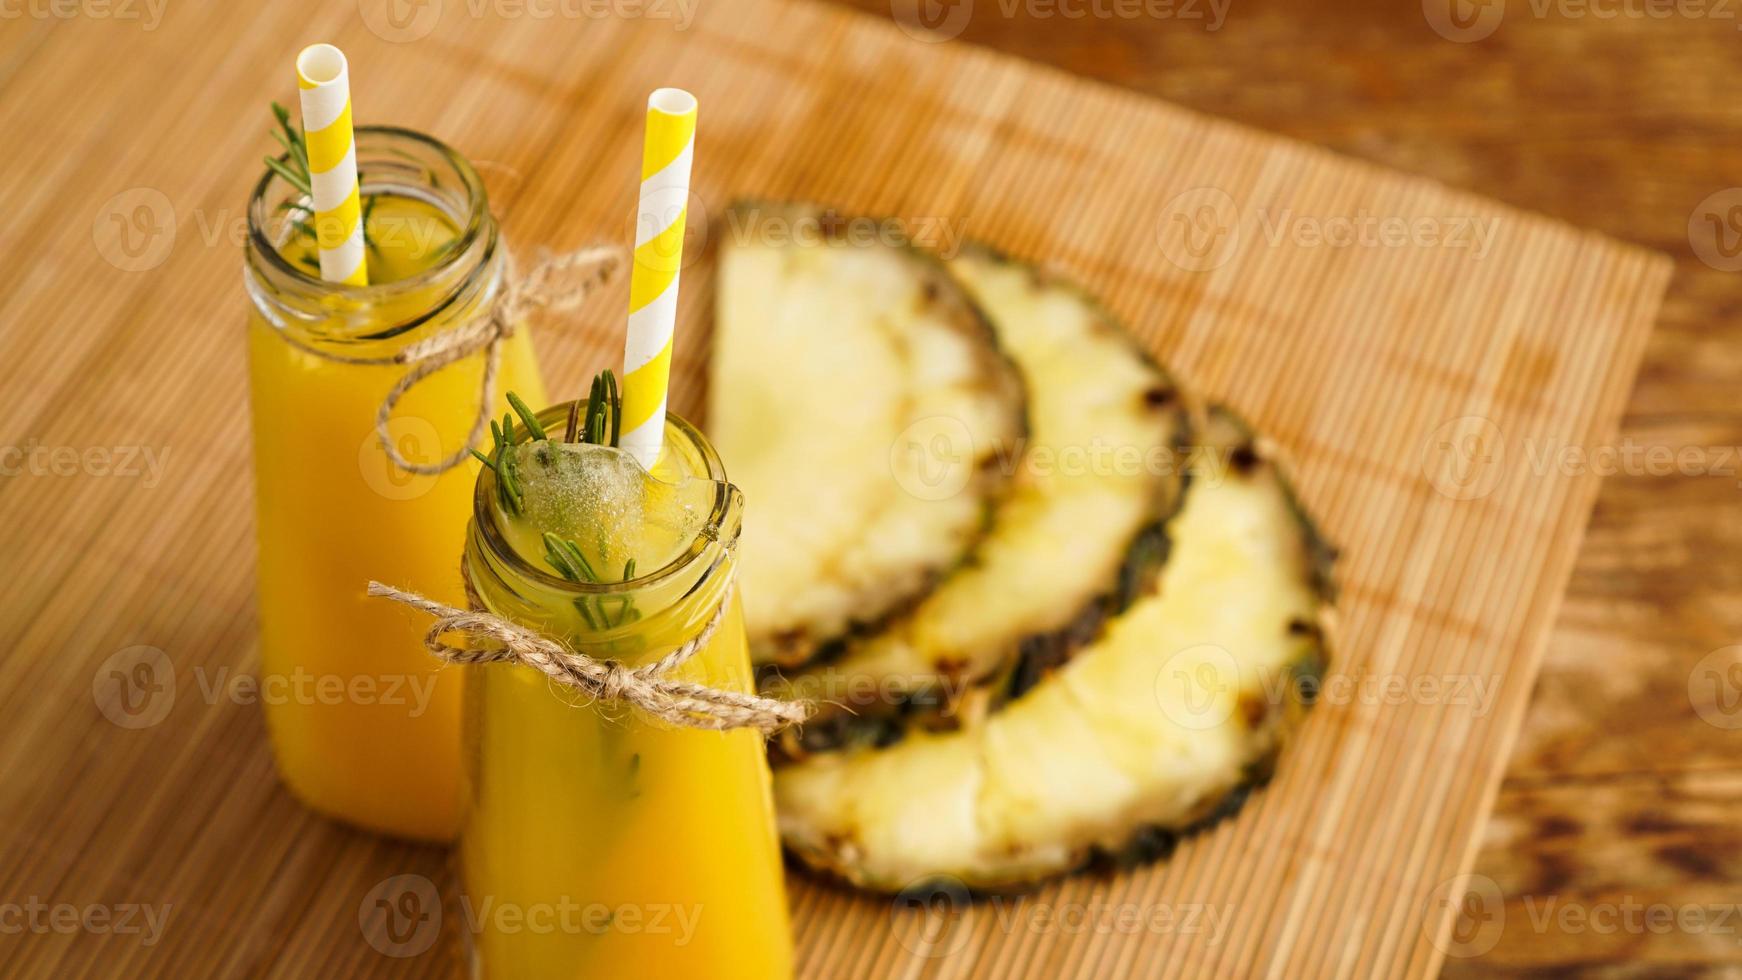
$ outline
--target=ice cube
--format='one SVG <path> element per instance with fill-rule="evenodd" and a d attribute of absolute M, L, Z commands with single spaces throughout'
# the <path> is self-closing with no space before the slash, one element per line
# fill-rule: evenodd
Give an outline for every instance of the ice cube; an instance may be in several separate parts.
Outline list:
<path fill-rule="evenodd" d="M 672 483 L 655 478 L 628 452 L 607 446 L 554 442 L 535 442 L 516 446 L 518 473 L 524 492 L 523 514 L 512 521 L 522 532 L 511 536 L 524 558 L 546 568 L 542 534 L 547 531 L 575 542 L 601 581 L 620 581 L 631 558 L 638 576 L 660 569 L 683 552 L 700 532 L 710 513 L 718 490 L 714 481 L 691 477 Z"/>

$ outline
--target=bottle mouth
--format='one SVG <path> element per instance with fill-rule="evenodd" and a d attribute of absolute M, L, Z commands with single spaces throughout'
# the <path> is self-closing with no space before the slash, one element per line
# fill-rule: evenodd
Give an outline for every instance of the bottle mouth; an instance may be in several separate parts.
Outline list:
<path fill-rule="evenodd" d="M 387 282 L 356 285 L 323 281 L 315 272 L 286 258 L 280 250 L 292 228 L 285 206 L 310 204 L 302 192 L 272 168 L 266 168 L 252 190 L 247 211 L 250 287 L 268 319 L 280 327 L 329 322 L 335 315 L 362 321 L 353 335 L 328 339 L 381 340 L 403 334 L 435 318 L 475 293 L 499 246 L 483 181 L 473 166 L 453 148 L 423 133 L 395 127 L 363 126 L 355 129 L 362 195 L 395 195 L 419 200 L 438 209 L 460 230 L 439 262 L 411 276 Z M 414 309 L 411 315 L 395 317 L 388 323 L 348 315 L 397 308 Z M 271 290 L 270 299 L 263 298 L 257 285 Z"/>
<path fill-rule="evenodd" d="M 547 592 L 580 596 L 621 595 L 667 586 L 677 577 L 697 570 L 699 562 L 717 563 L 729 557 L 736 547 L 742 520 L 742 492 L 727 481 L 723 463 L 707 438 L 688 421 L 668 412 L 665 423 L 666 459 L 676 461 L 681 479 L 703 479 L 715 484 L 710 510 L 690 541 L 663 565 L 629 579 L 612 582 L 575 582 L 528 558 L 515 548 L 500 525 L 501 513 L 496 503 L 497 488 L 495 471 L 483 466 L 474 487 L 473 530 L 494 566 Z M 564 402 L 537 412 L 538 423 L 548 431 L 562 432 L 572 403 Z M 685 594 L 712 578 L 711 567 L 696 577 Z"/>

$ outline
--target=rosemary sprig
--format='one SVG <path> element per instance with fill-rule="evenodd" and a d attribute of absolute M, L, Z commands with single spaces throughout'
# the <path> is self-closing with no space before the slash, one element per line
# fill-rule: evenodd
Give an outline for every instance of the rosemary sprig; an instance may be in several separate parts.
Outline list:
<path fill-rule="evenodd" d="M 565 431 L 564 442 L 585 443 L 618 447 L 620 440 L 621 395 L 613 372 L 608 369 L 595 375 L 588 398 L 584 404 L 577 400 L 571 407 Z"/>
<path fill-rule="evenodd" d="M 270 109 L 278 128 L 271 131 L 272 138 L 284 149 L 284 160 L 268 155 L 263 158 L 264 163 L 306 198 L 308 203 L 282 202 L 280 209 L 300 212 L 302 217 L 292 219 L 292 226 L 318 248 L 319 238 L 312 222 L 314 215 L 311 171 L 305 136 L 292 120 L 289 110 L 274 100 Z M 379 248 L 371 233 L 369 224 L 378 195 L 363 196 L 361 222 L 365 246 L 379 255 Z M 363 183 L 363 173 L 359 171 L 359 184 Z"/>
<path fill-rule="evenodd" d="M 575 541 L 547 531 L 541 536 L 546 549 L 546 561 L 570 582 L 598 583 L 602 581 Z M 598 597 L 590 601 L 585 596 L 575 600 L 575 606 L 589 626 L 596 630 L 623 625 L 640 618 L 631 595 L 612 597 Z M 625 564 L 622 582 L 633 580 L 636 561 L 631 557 Z M 617 610 L 614 616 L 606 612 L 606 599 L 612 599 Z"/>
<path fill-rule="evenodd" d="M 492 419 L 490 423 L 493 445 L 492 451 L 487 455 L 474 449 L 468 451 L 484 465 L 493 470 L 497 477 L 496 487 L 499 506 L 510 515 L 518 517 L 524 513 L 524 489 L 519 480 L 518 459 L 513 450 L 515 439 L 512 413 L 504 416 L 501 424 Z"/>
<path fill-rule="evenodd" d="M 472 449 L 472 455 L 496 473 L 498 502 L 504 512 L 519 518 L 525 511 L 525 490 L 519 479 L 515 421 L 517 415 L 530 443 L 550 441 L 550 435 L 527 404 L 513 391 L 506 396 L 512 411 L 499 422 L 491 420 L 492 449 L 488 454 Z M 618 446 L 620 436 L 621 395 L 614 374 L 608 370 L 595 375 L 587 401 L 572 404 L 566 423 L 563 442 Z M 575 542 L 545 530 L 542 534 L 546 562 L 567 580 L 574 582 L 600 583 L 604 581 Z M 574 600 L 577 609 L 590 628 L 597 630 L 624 625 L 640 618 L 631 595 L 584 598 Z M 620 581 L 631 581 L 637 572 L 635 558 L 626 560 Z M 539 452 L 534 458 L 549 466 L 554 458 L 549 452 Z"/>

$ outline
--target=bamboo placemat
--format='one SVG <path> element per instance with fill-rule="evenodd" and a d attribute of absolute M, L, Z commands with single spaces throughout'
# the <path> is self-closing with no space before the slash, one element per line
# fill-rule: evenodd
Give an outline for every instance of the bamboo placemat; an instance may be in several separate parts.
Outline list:
<path fill-rule="evenodd" d="M 208 689 L 254 668 L 250 481 L 236 228 L 266 140 L 266 100 L 291 97 L 290 57 L 304 41 L 330 38 L 350 52 L 360 118 L 434 131 L 482 163 L 515 242 L 560 247 L 628 236 L 644 93 L 662 83 L 686 86 L 702 98 L 695 205 L 715 215 L 734 196 L 803 197 L 897 218 L 923 242 L 966 235 L 1051 264 L 1100 295 L 1191 386 L 1234 405 L 1282 444 L 1306 503 L 1345 552 L 1337 672 L 1366 685 L 1329 693 L 1273 782 L 1239 814 L 1147 870 L 1067 879 L 1020 901 L 915 908 L 791 877 L 800 966 L 807 977 L 1431 975 L 1444 952 L 1480 948 L 1483 922 L 1453 923 L 1458 891 L 1507 757 L 1597 485 L 1595 472 L 1556 453 L 1610 442 L 1669 270 L 1660 257 L 1490 202 L 973 49 L 918 40 L 882 23 L 831 9 L 757 2 L 651 5 L 641 17 L 534 19 L 507 5 L 402 4 L 398 21 L 372 0 L 171 6 L 152 27 L 119 19 L 16 21 L 0 39 L 0 121 L 20 138 L 1 148 L 0 241 L 16 272 L 0 281 L 0 369 L 5 447 L 113 451 L 108 462 L 0 478 L 0 625 L 14 640 L 0 651 L 0 902 L 168 914 L 158 936 L 110 926 L 0 933 L 0 971 L 14 976 L 423 975 L 458 969 L 456 888 L 441 850 L 380 841 L 308 816 L 275 783 L 258 706 Z M 584 326 L 539 335 L 548 376 L 563 391 L 614 359 L 624 298 L 612 292 L 588 306 Z M 98 706 L 119 695 L 105 665 L 139 646 L 181 686 L 155 724 L 124 729 Z M 711 263 L 685 270 L 677 408 L 701 405 Z M 406 890 L 422 918 L 360 926 L 360 911 Z"/>

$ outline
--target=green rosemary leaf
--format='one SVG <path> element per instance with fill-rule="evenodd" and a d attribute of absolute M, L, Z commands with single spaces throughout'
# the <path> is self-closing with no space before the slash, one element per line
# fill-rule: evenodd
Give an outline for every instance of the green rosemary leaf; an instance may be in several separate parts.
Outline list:
<path fill-rule="evenodd" d="M 509 391 L 506 396 L 510 405 L 519 416 L 531 435 L 532 441 L 548 441 L 548 436 L 532 411 L 516 393 Z"/>
<path fill-rule="evenodd" d="M 486 467 L 495 470 L 496 466 L 494 459 L 480 452 L 475 448 L 469 449 L 470 454 L 481 462 Z"/>
<path fill-rule="evenodd" d="M 603 379 L 606 392 L 606 401 L 609 408 L 611 423 L 609 446 L 619 447 L 621 431 L 621 398 L 618 386 L 613 372 L 608 369 L 603 372 Z"/>
<path fill-rule="evenodd" d="M 584 554 L 573 540 L 559 539 L 564 548 L 566 553 L 586 582 L 596 583 L 601 581 Z"/>
<path fill-rule="evenodd" d="M 312 195 L 312 190 L 309 180 L 276 159 L 267 155 L 263 160 L 269 168 L 273 170 L 294 187 L 306 195 Z"/>
<path fill-rule="evenodd" d="M 300 156 L 297 145 L 284 131 L 274 130 L 271 135 L 285 150 L 289 165 L 306 181 L 309 176 L 306 165 L 306 161 Z"/>

